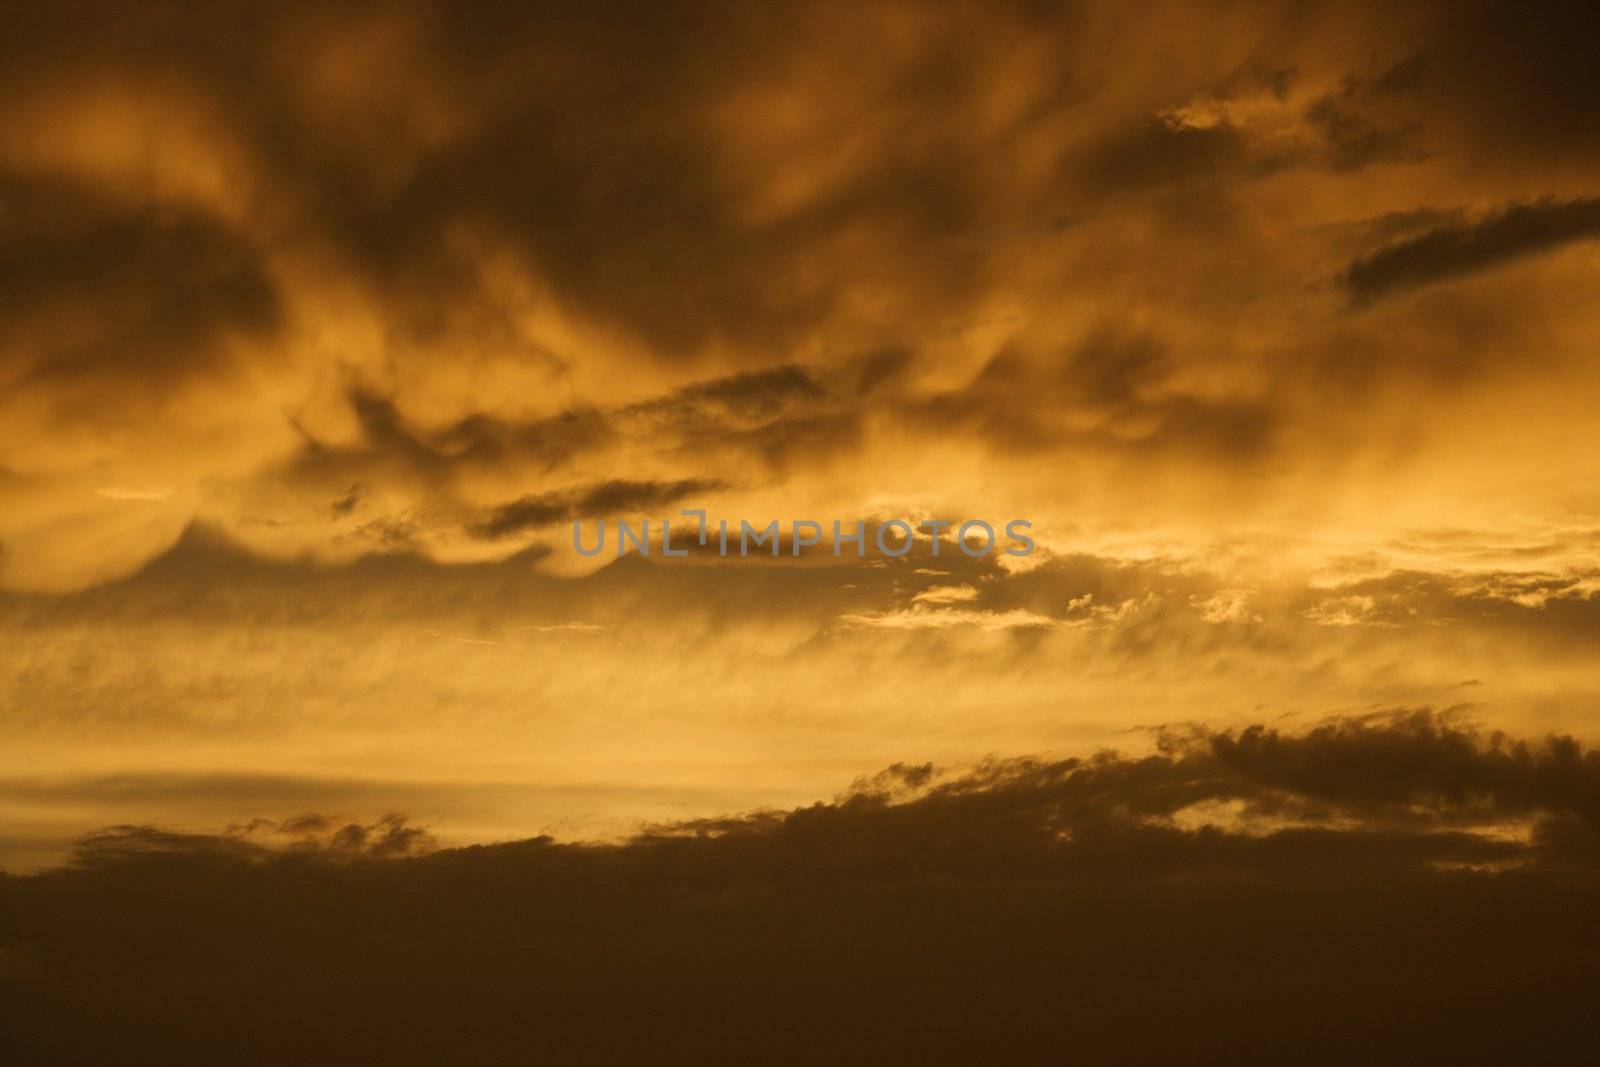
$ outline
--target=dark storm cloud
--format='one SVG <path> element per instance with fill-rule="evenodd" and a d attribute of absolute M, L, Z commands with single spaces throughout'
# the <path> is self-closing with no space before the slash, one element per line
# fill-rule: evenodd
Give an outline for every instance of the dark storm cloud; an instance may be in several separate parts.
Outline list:
<path fill-rule="evenodd" d="M 1274 791 L 1387 820 L 1505 818 L 1541 815 L 1561 820 L 1575 817 L 1600 832 L 1600 751 L 1588 750 L 1570 736 L 1529 744 L 1497 733 L 1487 736 L 1422 711 L 1394 717 L 1335 721 L 1294 737 L 1259 725 L 1236 733 L 1198 732 L 1198 737 L 1174 737 L 1175 751 L 1212 761 L 1267 791 Z"/>
<path fill-rule="evenodd" d="M 1424 871 L 1443 862 L 1541 865 L 1583 858 L 1569 850 L 1549 856 L 1538 833 L 1525 839 L 1502 832 L 1513 824 L 1553 820 L 1570 846 L 1573 826 L 1587 826 L 1592 850 L 1584 862 L 1600 865 L 1600 753 L 1565 735 L 1533 742 L 1481 731 L 1454 716 L 1421 709 L 1330 720 L 1299 733 L 1261 725 L 1226 731 L 1197 725 L 1162 728 L 1157 755 L 1129 757 L 1109 752 L 1086 758 L 992 760 L 962 774 L 941 773 L 929 766 L 903 767 L 859 782 L 838 800 L 788 812 L 767 812 L 659 826 L 624 846 L 553 845 L 549 852 L 589 878 L 654 872 L 645 882 L 667 892 L 751 883 L 890 882 L 910 877 L 1077 879 L 1131 873 L 1250 871 L 1263 876 L 1304 877 L 1308 862 L 1330 878 L 1381 869 Z M 80 845 L 79 858 L 101 866 L 124 855 L 224 850 L 262 830 L 325 836 L 344 824 L 321 818 L 315 825 L 251 824 L 228 836 L 182 835 L 127 826 L 87 836 Z M 1219 801 L 1240 803 L 1222 822 L 1186 827 L 1174 817 Z M 391 829 L 412 841 L 404 821 L 392 816 L 366 828 L 362 841 Z M 497 855 L 514 864 L 522 850 L 515 846 L 479 846 L 458 856 Z M 252 846 L 251 859 L 266 859 L 266 849 Z"/>
<path fill-rule="evenodd" d="M 258 252 L 236 232 L 201 211 L 118 201 L 85 184 L 27 179 L 0 172 L 0 366 L 16 381 L 53 382 L 64 389 L 169 385 L 194 369 L 216 364 L 229 337 L 261 337 L 277 330 L 281 316 L 279 294 Z"/>
<path fill-rule="evenodd" d="M 1096 116 L 1089 147 L 1031 183 L 1010 175 L 1032 136 L 1078 115 L 1094 97 L 1069 71 L 1093 18 L 1077 6 L 1006 5 L 979 18 L 976 12 L 888 7 L 812 18 L 804 7 L 759 15 L 738 5 L 698 3 L 670 9 L 630 4 L 596 17 L 556 3 L 499 12 L 414 3 L 376 14 L 289 3 L 267 18 L 247 6 L 219 5 L 202 12 L 155 4 L 108 17 L 91 5 L 17 15 L 6 45 L 13 90 L 42 100 L 65 84 L 144 83 L 158 75 L 227 111 L 228 131 L 287 220 L 275 238 L 315 236 L 348 269 L 383 293 L 387 325 L 398 343 L 505 330 L 508 313 L 487 290 L 480 249 L 457 238 L 469 231 L 510 247 L 567 306 L 645 339 L 658 355 L 692 354 L 714 341 L 780 358 L 861 287 L 882 295 L 888 314 L 959 316 L 1006 277 L 985 255 L 937 253 L 935 243 L 950 235 L 1003 231 L 1080 213 L 1104 196 L 1204 181 L 1233 199 L 1272 162 L 1227 123 L 1196 129 L 1146 111 Z M 1444 138 L 1448 127 L 1504 113 L 1508 129 L 1578 131 L 1595 100 L 1575 9 L 1544 4 L 1515 20 L 1489 6 L 1425 12 L 1430 45 L 1374 72 L 1354 73 L 1312 105 L 1307 121 L 1329 144 L 1337 168 L 1411 156 L 1415 129 Z M 760 111 L 720 132 L 710 119 L 766 98 L 807 100 L 829 72 L 809 67 L 818 45 L 898 32 L 916 36 L 915 55 L 862 86 L 859 104 L 833 115 L 824 96 L 815 133 L 761 152 L 739 144 L 729 131 L 764 132 Z M 999 77 L 972 43 L 1009 34 L 1057 43 L 1063 72 L 1008 124 L 980 136 L 965 118 Z M 863 136 L 877 146 L 824 188 L 769 220 L 742 199 L 775 179 L 739 176 L 746 155 L 782 174 Z M 1229 93 L 1265 91 L 1282 101 L 1298 77 L 1291 53 L 1268 65 L 1256 54 L 1216 75 Z M 325 46 L 352 42 L 351 76 L 365 84 L 348 104 L 309 79 Z M 177 302 L 194 316 L 260 308 L 247 271 L 205 295 Z M 1494 109 L 1450 108 L 1446 86 L 1500 94 Z M 429 133 L 430 100 L 449 133 Z M 110 263 L 137 256 L 111 248 Z M 774 76 L 796 66 L 792 83 Z"/>
<path fill-rule="evenodd" d="M 900 303 L 964 305 L 978 294 L 981 265 L 968 257 L 916 258 L 915 251 L 930 230 L 958 229 L 981 208 L 959 135 L 944 130 L 931 150 L 924 143 L 941 99 L 954 98 L 979 75 L 976 59 L 953 47 L 961 28 L 937 27 L 930 45 L 949 66 L 930 63 L 885 88 L 886 106 L 905 106 L 915 117 L 903 140 L 831 194 L 772 224 L 749 222 L 727 174 L 730 151 L 705 121 L 783 64 L 814 27 L 799 8 L 775 18 L 794 32 L 774 34 L 773 17 L 725 3 L 656 6 L 632 4 L 595 18 L 555 4 L 492 12 L 447 6 L 409 8 L 428 38 L 395 76 L 419 75 L 454 108 L 470 116 L 472 132 L 400 162 L 405 181 L 388 188 L 390 152 L 371 132 L 326 114 L 306 116 L 277 71 L 244 120 L 276 182 L 301 191 L 312 222 L 388 293 L 397 327 L 423 338 L 483 294 L 475 262 L 448 239 L 462 229 L 493 235 L 535 268 L 563 303 L 646 340 L 658 356 L 690 355 L 714 340 L 778 352 L 831 315 L 861 277 L 914 280 L 920 292 L 896 298 Z M 886 255 L 851 259 L 844 247 L 853 227 L 868 221 Z M 873 11 L 835 13 L 868 34 L 878 29 Z M 801 286 L 787 281 L 812 263 L 832 264 Z M 405 127 L 407 101 L 402 95 L 383 118 Z M 281 35 L 288 40 L 320 21 L 314 15 Z"/>
<path fill-rule="evenodd" d="M 374 483 L 389 487 L 402 486 L 447 499 L 462 473 L 521 469 L 546 476 L 611 443 L 617 435 L 603 413 L 592 408 L 577 408 L 541 418 L 517 420 L 486 413 L 471 414 L 436 429 L 416 425 L 402 413 L 392 397 L 363 386 L 351 389 L 346 397 L 359 427 L 360 440 L 346 444 L 324 443 L 302 430 L 303 444 L 293 457 L 267 471 L 271 480 L 283 480 L 322 493 L 337 494 L 331 504 L 338 518 L 356 513 Z M 401 519 L 379 516 L 391 525 Z"/>
<path fill-rule="evenodd" d="M 826 393 L 804 366 L 787 364 L 767 370 L 756 371 L 693 383 L 663 397 L 636 405 L 628 413 L 648 414 L 666 412 L 683 418 L 696 413 L 703 418 L 721 416 L 743 421 L 768 419 L 797 407 L 809 406 L 826 399 Z"/>
<path fill-rule="evenodd" d="M 678 442 L 665 452 L 697 469 L 708 468 L 728 470 L 747 477 L 759 470 L 769 484 L 785 482 L 794 473 L 806 474 L 860 445 L 864 416 L 859 404 L 834 410 L 783 416 L 756 426 L 740 426 L 717 420 L 701 420 L 679 426 Z"/>
<path fill-rule="evenodd" d="M 426 156 L 398 195 L 387 203 L 346 204 L 329 195 L 318 205 L 366 269 L 395 287 L 398 298 L 424 315 L 437 305 L 475 296 L 471 265 L 452 262 L 439 239 L 453 224 L 483 225 L 510 242 L 548 276 L 562 298 L 646 338 L 663 354 L 692 352 L 719 330 L 759 343 L 777 344 L 827 309 L 834 294 L 775 293 L 765 280 L 783 272 L 801 234 L 747 232 L 730 218 L 714 181 L 712 148 L 684 118 L 713 101 L 732 73 L 727 61 L 771 48 L 749 37 L 748 20 L 711 3 L 667 10 L 637 4 L 593 20 L 556 5 L 492 12 L 448 7 L 437 10 L 432 63 L 449 90 L 477 112 L 482 134 Z M 498 101 L 497 80 L 533 75 L 534 86 L 514 100 Z"/>
<path fill-rule="evenodd" d="M 82 836 L 74 850 L 74 862 L 88 869 L 113 867 L 172 858 L 202 858 L 241 862 L 266 862 L 284 848 L 297 853 L 317 853 L 332 859 L 385 858 L 428 852 L 434 844 L 431 835 L 396 813 L 385 815 L 371 823 L 364 824 L 313 813 L 278 820 L 256 819 L 221 836 L 179 832 L 144 826 L 116 826 Z"/>
<path fill-rule="evenodd" d="M 383 1057 L 388 1062 L 504 1062 L 505 1050 L 558 1062 L 666 1062 L 756 1054 L 770 1062 L 805 1062 L 843 1038 L 883 1060 L 1048 1059 L 1062 1048 L 1114 1050 L 1119 1061 L 1346 1062 L 1351 1048 L 1384 1048 L 1403 1060 L 1557 1055 L 1588 1040 L 1600 866 L 1600 755 L 1564 738 L 1520 744 L 1423 713 L 1333 722 L 1302 736 L 1268 729 L 1175 734 L 1157 756 L 998 761 L 954 778 L 925 765 L 897 765 L 828 805 L 670 826 L 619 846 L 559 845 L 546 838 L 390 859 L 418 851 L 404 821 L 291 820 L 210 837 L 129 826 L 86 838 L 74 867 L 0 882 L 0 988 L 14 1012 L 1 1039 L 26 1061 L 103 1062 L 159 1036 L 164 1062 L 209 1062 L 249 1034 L 249 1062 Z M 1188 825 L 1168 817 L 1195 804 L 1244 800 L 1261 817 L 1294 814 L 1294 825 Z M 310 843 L 268 850 L 245 832 L 303 835 Z M 1480 832 L 1499 822 L 1532 819 L 1532 837 Z M 1332 1005 L 1338 1007 L 1338 1035 L 1317 1029 Z M 1403 1028 L 1391 1024 L 1395 1003 L 1408 1005 Z"/>
<path fill-rule="evenodd" d="M 1323 143 L 1319 160 L 1336 172 L 1351 172 L 1380 163 L 1417 163 L 1429 157 L 1423 124 L 1406 98 L 1424 75 L 1428 63 L 1419 52 L 1373 75 L 1355 72 L 1345 75 L 1338 90 L 1320 96 L 1306 110 L 1305 119 Z"/>
<path fill-rule="evenodd" d="M 827 202 L 780 226 L 743 223 L 719 170 L 723 152 L 700 118 L 785 54 L 795 41 L 737 4 L 698 3 L 670 8 L 631 3 L 594 18 L 560 3 L 496 11 L 412 3 L 378 15 L 289 4 L 267 18 L 245 6 L 224 4 L 201 13 L 164 5 L 113 11 L 73 4 L 50 15 L 18 12 L 6 46 L 13 92 L 30 99 L 63 84 L 166 79 L 227 107 L 231 134 L 248 149 L 263 184 L 293 206 L 296 227 L 316 234 L 386 295 L 386 310 L 397 339 L 434 339 L 462 314 L 490 325 L 497 318 L 475 257 L 449 238 L 462 230 L 492 234 L 540 272 L 563 302 L 646 339 L 659 355 L 690 354 L 715 336 L 778 350 L 829 313 L 855 272 L 839 271 L 813 287 L 785 283 L 804 257 L 839 258 L 822 248 L 867 212 L 878 212 L 891 240 L 912 241 L 928 221 L 973 203 L 958 179 L 943 180 L 921 160 L 885 160 Z M 394 55 L 379 52 L 362 105 L 349 110 L 308 99 L 305 67 L 323 46 L 396 26 L 415 26 L 418 37 Z M 418 144 L 421 98 L 432 94 L 448 112 L 467 116 L 471 132 L 439 144 Z M 962 300 L 972 264 L 948 261 L 914 269 L 933 296 Z M 913 95 L 929 87 L 919 82 L 897 91 Z M 882 264 L 897 275 L 911 264 Z"/>
<path fill-rule="evenodd" d="M 412 427 L 399 412 L 392 399 L 363 389 L 351 393 L 351 404 L 359 420 L 366 445 L 376 453 L 400 460 L 412 468 L 423 470 L 433 466 L 490 468 L 509 461 L 522 461 L 548 470 L 607 442 L 610 431 L 602 414 L 591 409 L 570 410 L 545 418 L 516 422 L 484 414 L 470 415 L 435 431 Z"/>
<path fill-rule="evenodd" d="M 1600 236 L 1600 199 L 1561 200 L 1550 198 L 1508 206 L 1474 221 L 1440 226 L 1355 260 L 1343 274 L 1344 285 L 1354 300 L 1365 303 L 1400 291 L 1481 272 L 1510 261 L 1559 248 L 1576 241 Z"/>
<path fill-rule="evenodd" d="M 1186 359 L 1158 337 L 1102 324 L 1062 351 L 1048 354 L 1009 346 L 992 356 L 965 387 L 904 402 L 904 411 L 915 420 L 946 429 L 978 434 L 998 446 L 1031 450 L 1072 447 L 1126 454 L 1200 454 L 1213 461 L 1244 462 L 1259 458 L 1269 448 L 1282 415 L 1271 402 L 1237 397 L 1195 395 L 1172 381 Z M 1068 414 L 1080 416 L 1069 424 L 1062 416 Z"/>
<path fill-rule="evenodd" d="M 149 5 L 116 11 L 87 4 L 9 14 L 0 75 L 10 100 L 3 145 L 11 185 L 0 328 L 8 366 L 49 380 L 30 417 L 107 421 L 137 471 L 26 456 L 40 470 L 72 470 L 86 485 L 174 485 L 176 506 L 278 530 L 293 548 L 336 553 L 352 539 L 462 552 L 463 517 L 523 491 L 536 499 L 576 480 L 693 479 L 751 486 L 845 478 L 841 457 L 875 451 L 902 429 L 1153 468 L 1185 461 L 1223 471 L 1305 450 L 1294 429 L 1340 416 L 1305 409 L 1304 367 L 1373 393 L 1424 363 L 1444 376 L 1482 366 L 1482 323 L 1429 321 L 1330 343 L 1327 359 L 1282 356 L 1310 331 L 1298 317 L 1299 270 L 1323 280 L 1339 269 L 1300 236 L 1330 202 L 1375 215 L 1395 205 L 1380 165 L 1426 160 L 1446 185 L 1476 168 L 1478 139 L 1552 123 L 1577 141 L 1591 80 L 1571 12 L 1551 7 L 1511 21 L 1489 8 L 1421 8 L 1405 16 L 1313 6 L 1229 18 L 1175 13 L 1125 23 L 1093 5 L 763 7 L 710 2 L 585 12 L 561 3 L 494 11 L 424 3 L 364 8 Z M 1559 242 L 1529 215 L 1590 200 L 1513 207 L 1503 220 L 1372 238 L 1394 244 L 1350 264 L 1349 293 L 1365 300 Z M 113 395 L 64 405 L 104 373 L 135 383 L 173 383 L 209 370 L 228 351 L 275 388 L 230 392 L 240 438 L 215 449 L 209 396 L 147 426 Z M 31 531 L 6 580 L 69 583 L 106 574 Z M 1129 323 L 1104 344 L 1079 341 L 1078 300 Z M 349 366 L 359 439 L 348 441 L 326 367 Z M 1366 448 L 1384 427 L 1320 436 Z M 630 359 L 649 365 L 644 398 L 631 395 Z M 296 417 L 301 441 L 259 428 Z M 150 474 L 145 451 L 184 459 Z M 1281 181 L 1291 212 L 1264 207 Z M 1235 330 L 1245 301 L 1260 329 Z M 1353 199 L 1317 189 L 1350 179 Z M 625 469 L 646 453 L 668 469 Z M 985 355 L 991 368 L 951 389 Z M 1543 340 L 1507 331 L 1505 348 Z"/>
<path fill-rule="evenodd" d="M 1214 181 L 1230 176 L 1249 161 L 1248 141 L 1237 131 L 1224 126 L 1202 129 L 1181 126 L 1150 117 L 1131 130 L 1113 136 L 1084 162 L 1082 178 L 1089 188 L 1103 194 L 1197 182 Z"/>
<path fill-rule="evenodd" d="M 613 433 L 602 413 L 591 409 L 573 409 L 546 418 L 523 421 L 505 419 L 485 414 L 470 415 L 431 435 L 432 441 L 437 448 L 461 462 L 478 464 L 487 467 L 511 461 L 531 461 L 546 470 L 552 469 L 585 452 L 602 446 L 612 439 Z"/>
<path fill-rule="evenodd" d="M 1087 759 L 995 761 L 963 776 L 927 784 L 910 801 L 870 780 L 836 803 L 792 812 L 686 824 L 631 847 L 678 849 L 778 880 L 895 879 L 919 875 L 980 878 L 1091 877 L 1113 874 L 1232 870 L 1299 877 L 1321 863 L 1331 878 L 1349 874 L 1369 863 L 1392 870 L 1442 863 L 1545 862 L 1538 841 L 1521 845 L 1469 831 L 1528 818 L 1582 822 L 1592 835 L 1590 863 L 1600 863 L 1600 754 L 1565 736 L 1531 744 L 1488 734 L 1425 710 L 1332 721 L 1300 734 L 1260 725 L 1230 732 L 1201 727 L 1166 729 L 1159 755 L 1138 759 L 1106 754 Z M 1193 806 L 1219 802 L 1241 803 L 1238 825 L 1184 830 L 1166 821 Z"/>
<path fill-rule="evenodd" d="M 823 370 L 793 364 L 694 382 L 665 394 L 609 411 L 608 416 L 623 432 L 652 439 L 662 454 L 681 459 L 691 470 L 719 470 L 747 481 L 752 471 L 759 471 L 770 482 L 782 482 L 794 474 L 805 474 L 860 446 L 866 419 L 880 407 L 881 395 L 894 387 L 912 359 L 902 350 L 878 350 Z"/>
<path fill-rule="evenodd" d="M 396 345 L 428 343 L 452 332 L 502 332 L 507 315 L 487 290 L 480 247 L 460 240 L 465 233 L 514 252 L 565 307 L 644 339 L 658 356 L 693 355 L 712 343 L 780 356 L 865 288 L 879 294 L 884 315 L 960 317 L 1007 268 L 972 250 L 935 247 L 950 236 L 1020 231 L 1063 216 L 1077 179 L 1070 166 L 1038 187 L 1015 186 L 993 164 L 1021 150 L 1029 128 L 1067 117 L 1086 92 L 1065 73 L 1044 88 L 1018 125 L 979 135 L 963 120 L 997 78 L 987 56 L 968 47 L 975 37 L 1045 34 L 1070 54 L 1088 22 L 1072 4 L 1043 15 L 1028 3 L 995 10 L 835 9 L 825 19 L 803 7 L 758 13 L 734 4 L 697 3 L 670 9 L 632 4 L 594 18 L 556 4 L 493 12 L 422 4 L 390 8 L 385 17 L 290 4 L 266 19 L 244 7 L 195 13 L 159 6 L 117 13 L 117 34 L 96 36 L 91 12 L 72 6 L 52 19 L 31 14 L 21 36 L 48 50 L 88 38 L 60 78 L 85 82 L 150 79 L 158 72 L 227 110 L 228 129 L 289 221 L 280 237 L 312 236 L 381 295 Z M 880 78 L 863 78 L 855 104 L 818 98 L 823 114 L 815 135 L 753 150 L 741 142 L 767 125 L 755 104 L 825 89 L 833 75 L 812 62 L 830 43 L 910 34 L 918 52 Z M 1180 130 L 1142 117 L 1091 166 L 1091 184 L 1110 190 L 1156 184 L 1226 165 L 1235 149 L 1231 132 Z M 879 145 L 829 184 L 769 220 L 751 208 L 780 175 L 813 167 L 818 157 L 865 136 Z M 344 82 L 315 99 L 320 49 L 343 41 L 372 50 L 349 62 L 364 85 L 347 106 Z M 44 97 L 54 84 L 15 43 L 23 86 Z M 432 140 L 425 119 L 436 111 L 458 121 Z"/>
<path fill-rule="evenodd" d="M 616 518 L 663 507 L 726 488 L 720 481 L 700 479 L 682 479 L 669 482 L 648 482 L 616 480 L 526 496 L 493 509 L 487 517 L 469 528 L 474 537 L 491 540 L 507 537 L 529 530 L 582 518 Z"/>
<path fill-rule="evenodd" d="M 347 399 L 359 428 L 359 442 L 328 445 L 302 432 L 305 441 L 298 454 L 271 475 L 334 495 L 329 505 L 337 518 L 354 514 L 363 502 L 367 481 L 421 487 L 445 500 L 463 473 L 517 470 L 547 476 L 624 440 L 647 441 L 662 455 L 680 456 L 693 467 L 716 466 L 745 472 L 757 462 L 773 477 L 784 477 L 796 456 L 818 459 L 858 441 L 864 398 L 858 394 L 836 399 L 805 366 L 785 366 L 700 380 L 648 399 L 606 408 L 574 408 L 541 418 L 518 420 L 480 412 L 433 429 L 408 419 L 391 396 L 362 385 L 349 390 Z M 583 502 L 584 492 L 570 489 L 544 491 L 504 505 L 475 527 L 475 534 L 491 539 L 581 516 L 607 514 L 677 501 L 668 491 L 677 484 L 684 495 L 727 487 L 721 478 L 678 479 L 652 496 L 647 485 L 617 478 L 609 491 L 600 486 L 594 508 Z M 868 393 L 900 364 L 877 355 L 844 369 L 845 376 L 866 378 Z"/>
<path fill-rule="evenodd" d="M 1420 124 L 1414 122 L 1387 127 L 1367 117 L 1351 106 L 1347 93 L 1324 97 L 1309 109 L 1306 117 L 1324 136 L 1329 146 L 1333 169 L 1341 171 L 1352 171 L 1379 162 L 1413 162 L 1425 158 L 1426 152 L 1418 145 Z"/>
<path fill-rule="evenodd" d="M 1181 107 L 1144 118 L 1131 127 L 1110 134 L 1087 154 L 1077 175 L 1086 190 L 1099 194 L 1209 192 L 1206 198 L 1179 197 L 1177 202 L 1189 211 L 1203 204 L 1213 216 L 1226 215 L 1230 201 L 1253 181 L 1297 167 L 1349 174 L 1377 164 L 1419 162 L 1428 158 L 1423 123 L 1407 96 L 1424 64 L 1420 56 L 1414 56 L 1374 75 L 1356 70 L 1345 75 L 1337 88 L 1299 106 L 1297 134 L 1252 129 L 1246 116 L 1237 120 L 1226 111 L 1251 99 L 1271 98 L 1282 113 L 1290 114 L 1289 92 L 1300 79 L 1296 70 L 1248 68 L 1229 74 L 1214 90 L 1195 99 L 1220 110 L 1211 115 L 1190 115 Z"/>

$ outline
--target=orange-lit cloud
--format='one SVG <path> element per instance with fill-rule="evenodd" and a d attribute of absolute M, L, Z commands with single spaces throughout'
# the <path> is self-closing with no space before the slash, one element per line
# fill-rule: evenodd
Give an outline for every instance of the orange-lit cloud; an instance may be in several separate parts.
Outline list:
<path fill-rule="evenodd" d="M 5 634 L 0 770 L 58 784 L 110 774 L 231 774 L 307 762 L 311 778 L 458 787 L 595 788 L 587 808 L 486 805 L 461 821 L 464 838 L 564 826 L 613 835 L 647 814 L 630 794 L 801 799 L 874 765 L 1103 741 L 1162 720 L 1471 701 L 1491 720 L 1586 732 L 1600 503 L 1596 498 L 1596 85 L 1576 17 L 1554 6 L 1513 19 L 1492 5 L 1217 5 L 787 6 L 780 11 L 710 3 L 609 12 L 402 4 L 371 12 L 314 5 L 8 13 L 0 70 L 0 628 Z M 1039 551 L 1028 559 L 876 558 L 589 560 L 572 551 L 570 520 L 677 518 L 701 507 L 716 521 L 1031 520 Z M 40 843 L 103 814 L 37 812 Z M 196 806 L 196 823 L 289 814 Z"/>

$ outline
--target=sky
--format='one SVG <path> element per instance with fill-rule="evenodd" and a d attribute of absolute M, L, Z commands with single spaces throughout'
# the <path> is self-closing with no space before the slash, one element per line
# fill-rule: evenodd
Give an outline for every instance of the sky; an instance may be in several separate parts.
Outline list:
<path fill-rule="evenodd" d="M 335 5 L 11 7 L 0 43 L 0 683 L 0 867 L 21 872 L 62 862 L 80 835 L 119 823 L 203 834 L 313 813 L 365 824 L 399 811 L 450 846 L 520 839 L 620 841 L 650 826 L 824 802 L 886 766 L 1154 751 L 1163 727 L 1308 729 L 1327 719 L 1418 711 L 1520 737 L 1593 737 L 1600 610 L 1600 303 L 1600 69 L 1580 7 L 1477 4 L 1017 4 Z M 1031 521 L 1033 554 L 970 556 L 924 533 L 902 559 L 819 547 L 796 557 L 586 558 L 573 551 L 570 522 L 678 520 L 688 507 L 731 522 Z"/>
<path fill-rule="evenodd" d="M 143 3 L 0 4 L 0 1063 L 1505 1063 L 1591 1060 L 1600 921 L 1600 41 L 1588 3 L 1079 2 Z M 652 531 L 650 553 L 616 551 L 620 524 Z M 741 553 L 742 523 L 780 537 Z"/>

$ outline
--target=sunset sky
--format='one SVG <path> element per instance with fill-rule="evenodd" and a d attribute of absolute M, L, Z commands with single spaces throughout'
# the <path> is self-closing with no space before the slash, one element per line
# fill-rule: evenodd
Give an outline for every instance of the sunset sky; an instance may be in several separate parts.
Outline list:
<path fill-rule="evenodd" d="M 1308 729 L 1326 718 L 1420 710 L 1518 736 L 1600 736 L 1600 63 L 1581 10 L 1477 4 L 880 4 L 803 4 L 7 6 L 0 52 L 0 870 L 60 863 L 80 835 L 119 823 L 211 834 L 313 813 L 367 825 L 398 811 L 448 845 L 530 838 L 618 841 L 650 825 L 809 805 L 899 762 L 956 775 L 990 757 L 1153 751 L 1159 727 Z M 676 518 L 684 507 L 734 521 L 1031 520 L 1034 555 L 970 557 L 923 539 L 907 557 L 580 558 L 569 522 Z"/>

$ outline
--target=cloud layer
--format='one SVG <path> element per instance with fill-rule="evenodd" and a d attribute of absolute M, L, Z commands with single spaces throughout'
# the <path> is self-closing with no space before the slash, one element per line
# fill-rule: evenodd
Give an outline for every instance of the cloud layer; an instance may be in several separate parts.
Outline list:
<path fill-rule="evenodd" d="M 159 1040 L 165 1062 L 202 1062 L 245 1039 L 245 1062 L 377 1055 L 396 1062 L 502 1062 L 508 1058 L 663 1062 L 733 1053 L 798 1063 L 839 1045 L 892 1062 L 963 1056 L 1045 1057 L 1067 1047 L 1132 1062 L 1198 1060 L 1343 1062 L 1358 1048 L 1397 1059 L 1554 1053 L 1582 1042 L 1595 963 L 1589 938 L 1600 866 L 1600 755 L 1564 737 L 1530 745 L 1422 712 L 1333 721 L 1296 734 L 1266 727 L 1172 732 L 1154 756 L 1002 761 L 959 773 L 897 763 L 827 805 L 667 825 L 623 845 L 561 845 L 547 838 L 410 856 L 418 838 L 397 818 L 369 828 L 313 817 L 207 837 L 126 827 L 85 838 L 73 867 L 0 883 L 0 985 L 16 1012 L 3 1038 L 22 1056 L 99 1058 Z M 274 850 L 256 840 L 265 831 L 294 839 Z M 88 1011 L 95 1027 L 66 1025 Z"/>
<path fill-rule="evenodd" d="M 0 1005 L 23 1004 L 22 1060 L 145 1049 L 153 1032 L 228 1060 L 425 1060 L 809 1058 L 819 1034 L 856 1037 L 860 1059 L 1306 1061 L 1571 1052 L 1592 970 L 1600 505 L 1599 56 L 1586 5 L 1456 3 L 673 4 L 285 3 L 42 5 L 0 15 L 0 808 Z M 1032 521 L 1033 555 L 968 557 L 949 537 L 919 537 L 909 554 L 585 558 L 572 551 L 570 521 L 677 521 L 686 507 L 732 523 Z"/>
<path fill-rule="evenodd" d="M 931 510 L 1024 509 L 1055 537 L 1162 516 L 1203 533 L 1238 524 L 1282 533 L 1350 519 L 1337 503 L 1357 486 L 1416 501 L 1398 521 L 1435 522 L 1469 491 L 1560 522 L 1574 502 L 1519 483 L 1506 462 L 1540 462 L 1564 485 L 1592 475 L 1585 458 L 1512 441 L 1533 407 L 1550 428 L 1590 432 L 1594 319 L 1587 307 L 1595 201 L 1586 117 L 1596 101 L 1564 7 L 1543 7 L 1511 29 L 1491 6 L 1161 8 L 1136 19 L 1110 5 L 1006 5 L 984 12 L 896 4 L 757 13 L 713 3 L 584 19 L 556 4 L 494 15 L 421 3 L 333 16 L 314 5 L 287 4 L 269 20 L 227 4 L 203 15 L 160 6 L 123 14 L 87 48 L 93 8 L 26 15 L 7 39 L 8 113 L 0 130 L 0 195 L 4 200 L 0 581 L 18 588 L 73 588 L 132 571 L 201 519 L 262 551 L 336 557 L 401 544 L 446 561 L 524 548 L 540 528 L 503 509 L 532 499 L 534 517 L 564 515 L 586 485 L 693 485 L 705 503 L 756 519 L 776 501 L 859 514 L 890 494 Z M 1483 428 L 1481 453 L 1454 431 L 1465 421 Z M 1368 505 L 1355 521 L 1389 524 Z"/>

